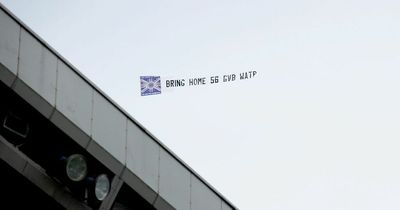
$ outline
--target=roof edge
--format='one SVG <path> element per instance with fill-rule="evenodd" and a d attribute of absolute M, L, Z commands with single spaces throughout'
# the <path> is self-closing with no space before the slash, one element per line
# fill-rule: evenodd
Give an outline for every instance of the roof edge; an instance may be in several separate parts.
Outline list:
<path fill-rule="evenodd" d="M 144 132 L 150 137 L 162 148 L 168 153 L 184 167 L 202 182 L 219 197 L 229 205 L 232 209 L 238 209 L 225 197 L 203 178 L 193 169 L 180 158 L 170 149 L 156 137 L 139 122 L 124 109 L 119 105 L 112 99 L 94 83 L 87 77 L 82 73 L 71 63 L 56 50 L 52 47 L 43 39 L 28 26 L 20 19 L 9 10 L 4 4 L 0 2 L 0 8 L 22 27 L 24 29 L 40 42 L 45 47 L 51 52 L 59 59 L 62 61 L 76 73 L 80 77 L 92 87 L 96 91 L 102 96 L 111 104 L 116 108 L 125 116 L 140 128 Z"/>

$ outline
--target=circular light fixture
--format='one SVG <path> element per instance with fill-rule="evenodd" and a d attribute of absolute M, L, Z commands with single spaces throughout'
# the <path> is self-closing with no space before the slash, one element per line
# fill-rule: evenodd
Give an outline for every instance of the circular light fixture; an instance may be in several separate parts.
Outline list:
<path fill-rule="evenodd" d="M 86 159 L 83 155 L 79 154 L 73 154 L 67 158 L 66 169 L 66 171 L 68 178 L 72 180 L 77 182 L 82 180 L 86 177 L 87 173 L 87 164 Z"/>
<path fill-rule="evenodd" d="M 97 177 L 95 181 L 95 193 L 96 199 L 98 199 L 100 201 L 104 200 L 108 194 L 110 189 L 110 182 L 106 174 L 102 174 L 98 176 Z"/>

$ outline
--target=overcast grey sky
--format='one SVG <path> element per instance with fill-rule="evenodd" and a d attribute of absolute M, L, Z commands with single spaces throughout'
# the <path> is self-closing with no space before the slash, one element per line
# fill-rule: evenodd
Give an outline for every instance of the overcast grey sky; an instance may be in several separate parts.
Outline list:
<path fill-rule="evenodd" d="M 179 156 L 240 209 L 262 210 L 355 210 L 400 209 L 400 96 L 400 1 L 343 0 L 329 1 L 306 0 L 258 1 L 212 0 L 192 1 L 122 1 L 0 0 L 6 6 Z M 166 90 L 160 95 L 141 97 L 139 76 L 154 75 L 173 79 L 219 75 L 249 71 L 254 70 L 259 73 L 252 79 L 214 85 L 188 86 Z"/>

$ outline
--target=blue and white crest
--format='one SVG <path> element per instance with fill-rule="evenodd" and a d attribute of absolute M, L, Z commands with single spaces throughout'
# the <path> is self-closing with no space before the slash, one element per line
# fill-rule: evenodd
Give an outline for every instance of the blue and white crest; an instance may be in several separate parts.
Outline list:
<path fill-rule="evenodd" d="M 160 76 L 140 76 L 141 84 L 141 96 L 153 95 L 157 94 L 161 94 L 161 80 Z"/>

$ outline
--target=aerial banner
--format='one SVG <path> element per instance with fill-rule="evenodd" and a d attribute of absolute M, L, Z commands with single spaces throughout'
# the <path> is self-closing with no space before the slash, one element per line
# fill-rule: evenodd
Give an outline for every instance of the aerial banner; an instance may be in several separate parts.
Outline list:
<path fill-rule="evenodd" d="M 168 79 L 162 80 L 160 76 L 140 76 L 141 92 L 141 96 L 157 95 L 162 93 L 162 87 L 166 88 L 170 88 L 192 86 L 202 86 L 212 84 L 224 83 L 233 82 L 240 80 L 245 80 L 254 78 L 258 73 L 255 71 L 247 71 L 249 72 L 236 73 L 221 75 L 205 77 L 184 78 L 174 79 Z"/>

